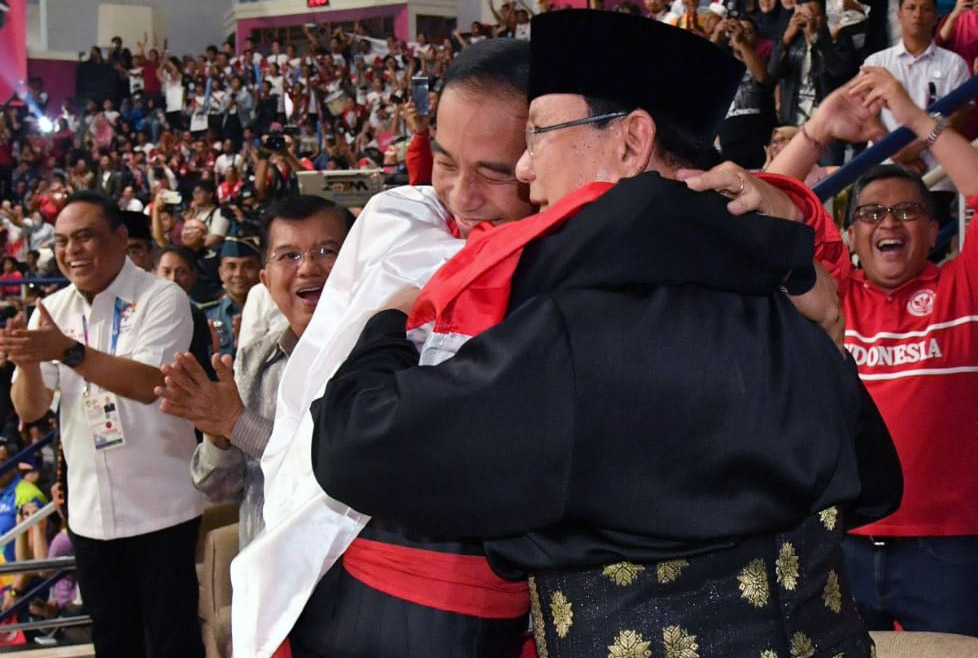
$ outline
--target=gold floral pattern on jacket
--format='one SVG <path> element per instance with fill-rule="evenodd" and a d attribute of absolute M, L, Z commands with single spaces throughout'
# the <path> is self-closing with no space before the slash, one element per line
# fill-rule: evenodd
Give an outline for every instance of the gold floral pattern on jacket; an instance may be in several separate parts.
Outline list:
<path fill-rule="evenodd" d="M 558 636 L 562 638 L 566 637 L 573 623 L 573 615 L 572 604 L 559 589 L 552 594 L 550 604 L 550 608 L 555 628 Z"/>
<path fill-rule="evenodd" d="M 790 653 L 792 658 L 812 658 L 815 653 L 814 646 L 811 639 L 801 631 L 794 633 L 791 639 Z"/>
<path fill-rule="evenodd" d="M 618 634 L 613 644 L 608 646 L 609 651 L 608 658 L 651 658 L 652 654 L 650 647 L 650 642 L 645 640 L 641 634 L 632 630 L 622 630 Z"/>
<path fill-rule="evenodd" d="M 842 598 L 838 575 L 834 570 L 829 572 L 826 584 L 823 590 L 822 597 L 826 608 L 835 613 L 840 613 L 842 604 Z"/>
<path fill-rule="evenodd" d="M 759 658 L 778 658 L 778 655 L 776 651 L 772 649 L 768 649 L 760 652 Z"/>
<path fill-rule="evenodd" d="M 696 640 L 696 636 L 691 634 L 686 630 L 677 625 L 668 626 L 663 629 L 663 642 L 665 646 L 665 658 L 699 658 L 698 647 Z"/>
<path fill-rule="evenodd" d="M 778 557 L 775 564 L 777 581 L 780 584 L 787 590 L 791 591 L 795 589 L 797 585 L 799 574 L 799 559 L 794 547 L 790 542 L 785 542 L 780 548 Z"/>
<path fill-rule="evenodd" d="M 657 579 L 660 584 L 666 584 L 675 581 L 680 575 L 683 569 L 689 564 L 688 560 L 682 559 L 677 559 L 673 560 L 665 561 L 657 563 Z"/>
<path fill-rule="evenodd" d="M 625 561 L 620 562 L 608 565 L 604 568 L 602 573 L 618 586 L 624 586 L 631 585 L 637 578 L 639 574 L 645 570 L 644 566 Z"/>
<path fill-rule="evenodd" d="M 537 656 L 539 658 L 548 658 L 548 652 L 546 643 L 545 624 L 539 595 L 534 576 L 528 577 L 528 584 L 530 596 L 532 624 Z"/>
<path fill-rule="evenodd" d="M 765 606 L 769 597 L 769 586 L 766 568 L 763 559 L 755 559 L 748 563 L 741 571 L 737 578 L 739 583 L 739 589 L 742 597 L 755 607 L 760 608 Z"/>
<path fill-rule="evenodd" d="M 838 511 L 837 507 L 833 506 L 820 511 L 818 515 L 820 520 L 826 529 L 830 531 L 834 530 L 836 526 L 838 517 Z"/>

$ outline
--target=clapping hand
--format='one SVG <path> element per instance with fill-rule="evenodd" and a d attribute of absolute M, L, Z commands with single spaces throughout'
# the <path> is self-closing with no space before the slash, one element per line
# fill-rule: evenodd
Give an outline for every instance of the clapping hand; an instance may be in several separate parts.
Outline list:
<path fill-rule="evenodd" d="M 51 317 L 42 303 L 38 301 L 37 308 L 40 318 L 37 328 L 32 330 L 27 329 L 23 313 L 19 313 L 9 320 L 0 334 L 0 352 L 3 352 L 8 360 L 18 366 L 22 366 L 58 360 L 63 356 L 65 351 L 75 343 L 72 339 L 63 334 Z"/>
<path fill-rule="evenodd" d="M 211 381 L 194 356 L 189 353 L 178 353 L 173 364 L 161 366 L 161 371 L 164 376 L 164 386 L 156 387 L 153 392 L 162 400 L 160 408 L 163 412 L 189 420 L 199 429 L 209 435 L 218 447 L 226 448 L 228 444 L 226 439 L 230 436 L 237 420 L 245 409 L 233 377 L 232 360 L 229 355 L 213 354 L 212 363 L 219 381 Z"/>

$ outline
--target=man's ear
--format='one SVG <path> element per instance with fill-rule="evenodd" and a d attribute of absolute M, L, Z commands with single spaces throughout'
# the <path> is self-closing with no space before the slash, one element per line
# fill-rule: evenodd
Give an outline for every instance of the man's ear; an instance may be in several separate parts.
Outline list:
<path fill-rule="evenodd" d="M 626 177 L 635 176 L 647 170 L 653 155 L 655 139 L 657 130 L 655 122 L 649 114 L 642 110 L 635 110 L 622 119 L 622 132 L 623 140 L 622 163 L 624 167 Z"/>

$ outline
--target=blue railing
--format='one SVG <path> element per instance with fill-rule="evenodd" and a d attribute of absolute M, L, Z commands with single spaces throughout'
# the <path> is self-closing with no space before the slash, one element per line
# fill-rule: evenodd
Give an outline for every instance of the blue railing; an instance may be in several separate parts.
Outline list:
<path fill-rule="evenodd" d="M 0 613 L 0 625 L 11 619 L 15 619 L 17 614 L 27 609 L 34 598 L 48 590 L 48 589 L 68 575 L 69 569 L 62 569 L 52 576 L 46 579 L 32 588 L 21 597 L 16 603 L 6 610 Z M 10 628 L 6 626 L 4 628 Z"/>
<path fill-rule="evenodd" d="M 24 448 L 18 452 L 0 466 L 0 475 L 16 467 L 19 463 L 32 456 L 51 443 L 58 434 L 57 430 L 53 430 L 38 441 Z"/>
<path fill-rule="evenodd" d="M 39 285 L 62 284 L 67 284 L 68 280 L 63 277 L 33 277 L 29 278 L 0 278 L 0 285 Z"/>

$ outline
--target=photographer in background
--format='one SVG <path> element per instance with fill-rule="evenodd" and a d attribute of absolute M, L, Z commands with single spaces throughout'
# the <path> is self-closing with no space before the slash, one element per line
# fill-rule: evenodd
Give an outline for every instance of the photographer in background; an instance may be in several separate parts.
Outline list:
<path fill-rule="evenodd" d="M 779 123 L 785 125 L 800 125 L 809 119 L 817 106 L 828 94 L 857 72 L 859 64 L 853 42 L 848 33 L 841 32 L 835 42 L 828 30 L 823 0 L 804 0 L 795 4 L 794 11 L 781 38 L 776 41 L 768 67 L 769 78 L 780 85 Z M 833 148 L 829 157 L 833 160 L 841 160 L 841 149 Z"/>
<path fill-rule="evenodd" d="M 313 169 L 312 163 L 300 162 L 296 154 L 296 142 L 290 135 L 280 130 L 274 130 L 262 138 L 262 147 L 256 150 L 254 170 L 255 174 L 255 193 L 260 200 L 267 201 L 281 198 L 289 194 L 298 194 L 298 187 L 295 175 L 297 171 Z"/>

